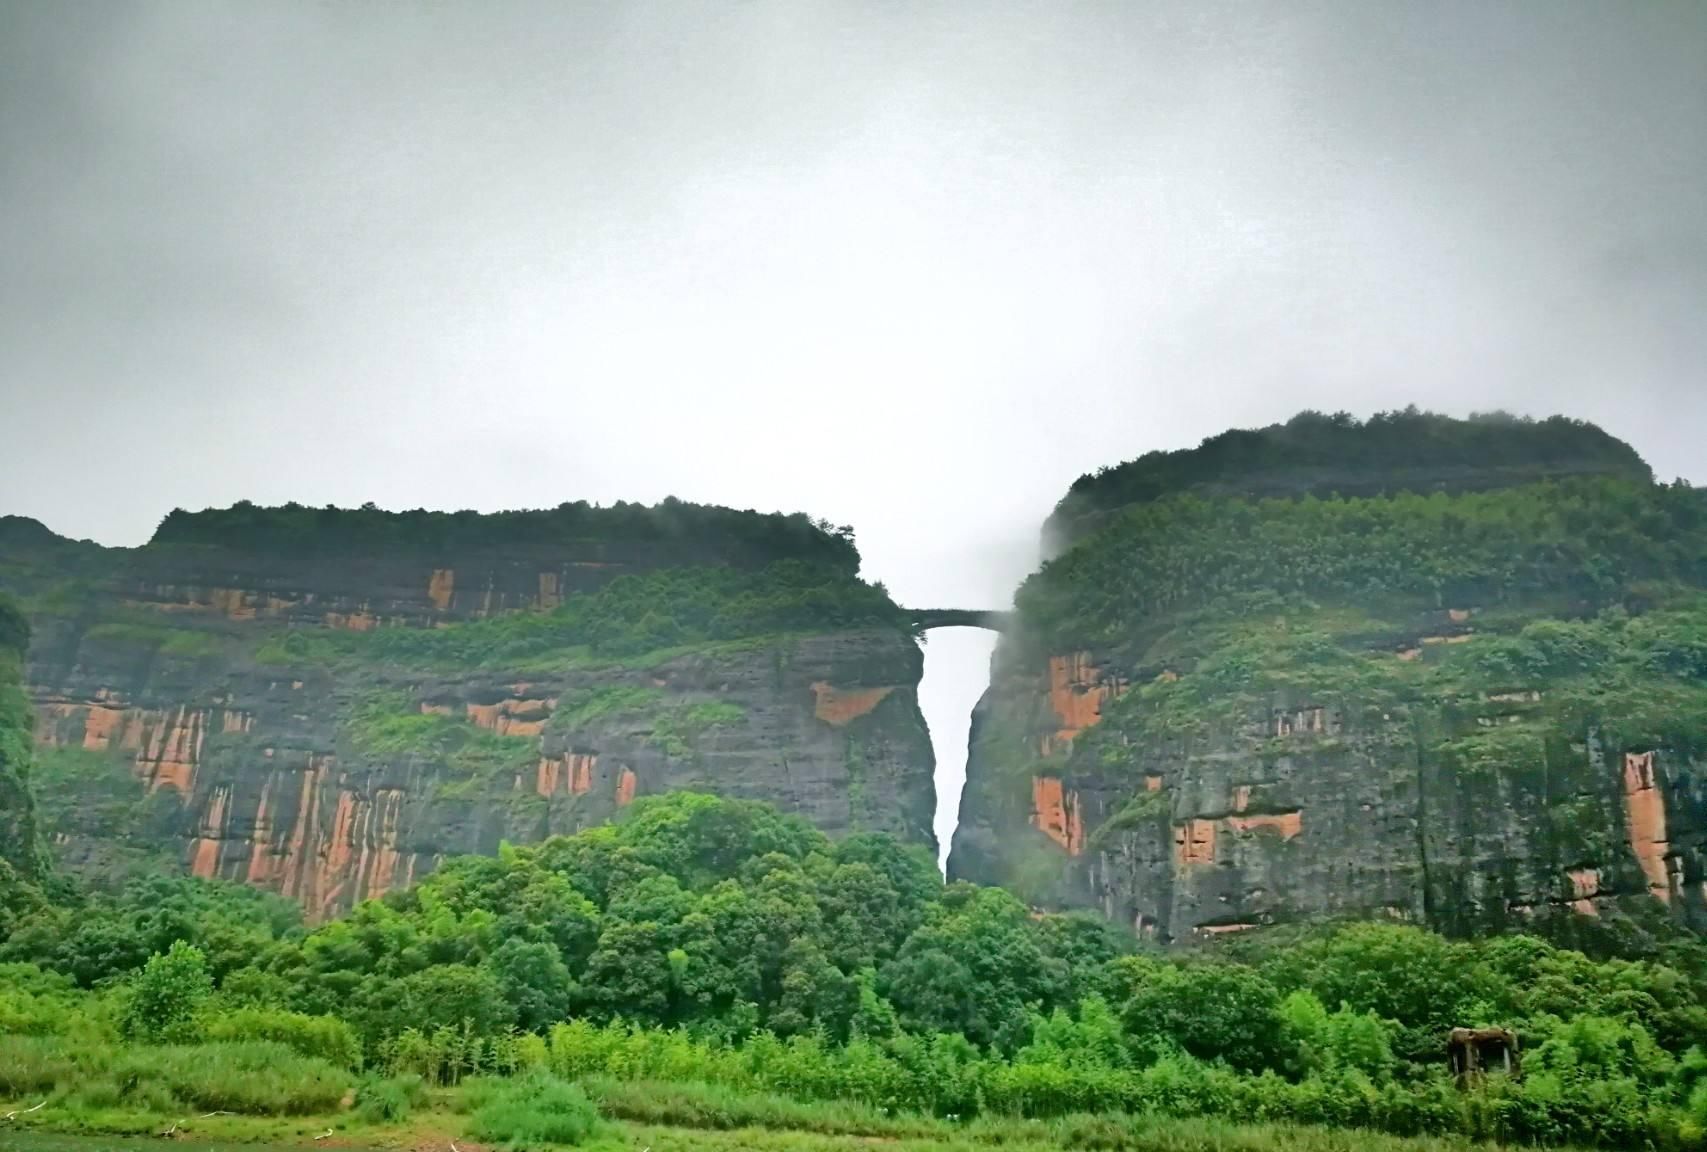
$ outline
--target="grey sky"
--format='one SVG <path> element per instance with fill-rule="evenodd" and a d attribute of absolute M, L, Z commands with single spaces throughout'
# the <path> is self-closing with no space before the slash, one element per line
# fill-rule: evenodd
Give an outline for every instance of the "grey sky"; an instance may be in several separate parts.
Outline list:
<path fill-rule="evenodd" d="M 1634 441 L 1663 475 L 1707 476 L 1707 2 L 989 3 L 79 3 L 0 3 L 0 507 L 109 543 L 140 543 L 166 510 L 251 499 L 488 509 L 665 496 L 816 513 L 856 527 L 869 572 L 910 604 L 998 604 L 1033 562 L 1037 524 L 1078 472 L 1309 406 L 1363 412 L 1413 401 L 1452 412 L 1492 407 L 1583 415 Z M 982 652 L 946 633 L 939 660 L 961 687 L 981 675 Z"/>

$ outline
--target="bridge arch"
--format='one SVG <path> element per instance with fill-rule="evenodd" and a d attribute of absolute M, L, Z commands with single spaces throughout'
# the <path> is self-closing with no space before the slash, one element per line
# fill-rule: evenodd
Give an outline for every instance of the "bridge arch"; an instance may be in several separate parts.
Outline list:
<path fill-rule="evenodd" d="M 975 627 L 999 632 L 1007 630 L 1011 622 L 1012 613 L 1008 611 L 970 609 L 936 608 L 932 609 L 909 609 L 908 614 L 911 628 L 915 632 L 921 632 L 936 628 L 951 627 Z"/>

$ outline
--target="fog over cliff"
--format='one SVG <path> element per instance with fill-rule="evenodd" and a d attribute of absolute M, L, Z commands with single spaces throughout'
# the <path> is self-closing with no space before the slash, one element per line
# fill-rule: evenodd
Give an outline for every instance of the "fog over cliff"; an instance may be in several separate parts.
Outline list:
<path fill-rule="evenodd" d="M 1707 413 L 1707 4 L 1646 3 L 843 4 L 0 4 L 0 507 L 106 543 L 140 543 L 167 509 L 253 500 L 485 509 L 665 497 L 810 512 L 856 526 L 869 572 L 909 605 L 996 606 L 1034 562 L 1038 523 L 1080 471 L 1310 407 L 1368 412 L 1413 401 L 1454 413 L 1497 407 L 1589 417 L 1638 445 L 1660 474 L 1707 481 L 1699 444 Z M 977 687 L 983 641 L 942 634 L 932 682 Z"/>

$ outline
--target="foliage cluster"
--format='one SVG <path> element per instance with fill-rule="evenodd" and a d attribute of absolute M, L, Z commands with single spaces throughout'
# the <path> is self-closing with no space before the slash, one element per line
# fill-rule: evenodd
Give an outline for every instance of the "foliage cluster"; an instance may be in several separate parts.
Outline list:
<path fill-rule="evenodd" d="M 188 628 L 140 613 L 116 614 L 109 611 L 109 615 L 117 616 L 92 625 L 82 635 L 84 643 L 182 658 L 193 659 L 218 653 L 220 646 L 219 638 L 209 632 Z"/>
<path fill-rule="evenodd" d="M 45 839 L 62 835 L 79 843 L 96 846 L 100 859 L 82 860 L 79 870 L 84 873 L 158 871 L 175 863 L 164 845 L 170 843 L 182 813 L 182 797 L 170 788 L 151 792 L 136 774 L 131 754 L 122 749 L 92 750 L 76 745 L 57 745 L 35 748 L 33 778 L 38 822 Z"/>
<path fill-rule="evenodd" d="M 1403 491 L 1460 491 L 1507 486 L 1553 477 L 1592 474 L 1614 476 L 1644 484 L 1652 480 L 1652 472 L 1631 447 L 1591 424 L 1558 416 L 1540 421 L 1495 412 L 1459 419 L 1412 408 L 1358 420 L 1346 413 L 1302 412 L 1285 423 L 1258 429 L 1235 429 L 1207 439 L 1195 449 L 1155 452 L 1077 478 L 1050 520 L 1054 530 L 1071 531 L 1073 520 L 1098 512 L 1184 493 L 1265 497 L 1339 494 L 1348 496 Z"/>
<path fill-rule="evenodd" d="M 1304 596 L 1331 603 L 1420 608 L 1494 606 L 1540 600 L 1607 605 L 1649 580 L 1707 585 L 1707 498 L 1686 486 L 1638 486 L 1620 480 L 1582 479 L 1485 492 L 1363 498 L 1244 501 L 1181 496 L 1126 508 L 1099 531 L 1027 578 L 1016 599 L 1027 628 L 1060 644 L 1116 649 L 1156 634 L 1170 616 L 1247 595 Z"/>
<path fill-rule="evenodd" d="M 906 617 L 882 588 L 830 568 L 787 559 L 758 570 L 731 568 L 671 568 L 621 576 L 595 590 L 571 596 L 552 612 L 511 614 L 432 629 L 383 628 L 366 633 L 295 629 L 272 638 L 256 655 L 263 663 L 285 664 L 359 662 L 418 669 L 527 668 L 584 660 L 619 660 L 672 649 L 789 633 L 874 626 L 905 627 Z"/>
<path fill-rule="evenodd" d="M 96 585 L 110 577 L 126 551 L 105 548 L 90 541 L 74 541 L 57 535 L 40 522 L 26 517 L 0 515 L 0 591 L 15 597 L 16 606 L 32 618 L 44 616 L 75 617 L 88 608 Z M 0 647 L 23 647 L 0 635 Z"/>
<path fill-rule="evenodd" d="M 23 615 L 9 599 L 0 596 L 0 935 L 7 931 L 13 919 L 41 899 L 37 886 L 44 874 L 45 857 L 41 843 L 31 781 L 33 717 L 23 690 L 23 660 L 29 637 L 29 626 Z"/>
<path fill-rule="evenodd" d="M 542 1152 L 554 1145 L 580 1145 L 599 1132 L 601 1125 L 596 1107 L 577 1086 L 562 1081 L 545 1070 L 535 1068 L 513 1078 L 472 1083 L 468 1088 L 474 1105 L 471 1129 L 473 1136 L 522 1152 Z"/>
<path fill-rule="evenodd" d="M 1172 958 L 1138 952 L 1098 920 L 1036 915 L 1001 890 L 943 884 L 928 859 L 878 836 L 837 842 L 762 805 L 681 794 L 638 801 L 622 822 L 489 858 L 457 858 L 418 884 L 310 931 L 263 895 L 193 880 L 162 881 L 28 917 L 0 948 L 0 974 L 0 1095 L 95 1084 L 127 1100 L 153 1083 L 170 1099 L 289 1111 L 346 1089 L 357 1062 L 400 1081 L 362 1092 L 377 1115 L 408 1110 L 412 1083 L 474 1080 L 482 1130 L 522 1144 L 577 1130 L 592 1110 L 550 1076 L 595 1085 L 595 1099 L 629 1083 L 701 1084 L 695 1108 L 713 1108 L 718 1093 L 945 1117 L 1157 1114 L 1469 1134 L 1522 1142 L 1681 1146 L 1707 1127 L 1707 964 L 1593 959 L 1522 935 L 1466 944 L 1396 923 L 1354 923 Z M 1526 1045 L 1527 1078 L 1458 1093 L 1443 1071 L 1443 1032 L 1455 1025 L 1514 1026 Z M 196 1051 L 236 1068 L 265 1051 L 290 1072 L 238 1093 Z M 144 1069 L 134 1082 L 109 1075 L 119 1065 Z"/>
<path fill-rule="evenodd" d="M 443 765 L 453 778 L 439 786 L 443 795 L 463 795 L 485 781 L 508 790 L 514 772 L 538 759 L 537 739 L 490 731 L 459 715 L 423 710 L 401 692 L 376 692 L 363 697 L 346 710 L 340 731 L 351 753 L 369 762 Z M 564 693 L 550 719 L 551 729 L 575 733 L 600 720 L 634 718 L 646 724 L 645 740 L 673 757 L 691 757 L 710 733 L 742 725 L 747 715 L 739 705 L 717 700 L 693 703 L 671 698 L 649 686 L 609 685 L 598 688 Z M 55 761 L 80 761 L 93 755 L 55 757 Z"/>
<path fill-rule="evenodd" d="M 405 1120 L 418 1107 L 428 1100 L 428 1092 L 425 1082 L 418 1075 L 405 1074 L 396 1076 L 368 1078 L 358 1090 L 354 1103 L 357 1115 L 367 1123 L 376 1124 L 395 1123 Z"/>
<path fill-rule="evenodd" d="M 473 724 L 466 717 L 419 710 L 404 693 L 381 692 L 364 697 L 347 710 L 340 731 L 358 755 L 373 762 L 443 764 L 460 777 L 484 778 L 515 767 L 537 756 L 537 744 L 530 739 L 493 732 Z"/>
<path fill-rule="evenodd" d="M 690 755 L 708 734 L 718 730 L 738 727 L 746 719 L 746 712 L 739 704 L 714 700 L 663 709 L 653 716 L 650 741 L 671 757 L 684 757 Z"/>
<path fill-rule="evenodd" d="M 385 511 L 367 503 L 359 509 L 313 508 L 295 504 L 264 508 L 243 500 L 229 508 L 189 512 L 176 508 L 159 524 L 150 545 L 199 545 L 273 554 L 317 555 L 334 554 L 451 557 L 479 552 L 519 549 L 569 551 L 580 561 L 648 566 L 725 565 L 759 568 L 787 558 L 853 575 L 860 564 L 851 529 L 813 520 L 803 514 L 758 513 L 668 499 L 655 506 L 621 502 L 605 508 L 579 501 L 549 509 L 496 512 Z"/>
<path fill-rule="evenodd" d="M 54 903 L 38 908 L 15 924 L 8 938 L 0 946 L 0 962 L 26 959 L 70 979 L 77 987 L 92 989 L 141 971 L 152 955 L 168 953 L 173 943 L 181 941 L 198 948 L 212 977 L 224 992 L 244 996 L 245 1002 L 268 1000 L 269 994 L 246 992 L 254 972 L 232 977 L 277 940 L 299 937 L 303 931 L 299 906 L 276 895 L 237 885 L 178 876 L 150 875 L 135 879 L 116 891 L 67 889 Z M 270 988 L 264 977 L 258 977 L 262 988 Z"/>
<path fill-rule="evenodd" d="M 1707 749 L 1707 594 L 1681 589 L 1637 616 L 1618 606 L 1578 620 L 1515 616 L 1460 643 L 1437 645 L 1417 659 L 1402 659 L 1390 648 L 1370 645 L 1367 640 L 1397 634 L 1393 626 L 1304 603 L 1271 604 L 1272 613 L 1220 617 L 1197 628 L 1181 628 L 1150 649 L 1150 658 L 1166 650 L 1180 672 L 1155 678 L 1105 706 L 1103 723 L 1085 737 L 1081 754 L 1108 769 L 1127 763 L 1141 750 L 1187 745 L 1260 722 L 1276 699 L 1303 701 L 1333 709 L 1348 726 L 1428 717 L 1425 730 L 1436 734 L 1430 751 L 1471 770 L 1516 773 L 1540 768 L 1553 741 L 1583 742 L 1592 731 L 1612 749 L 1668 748 L 1686 754 Z"/>

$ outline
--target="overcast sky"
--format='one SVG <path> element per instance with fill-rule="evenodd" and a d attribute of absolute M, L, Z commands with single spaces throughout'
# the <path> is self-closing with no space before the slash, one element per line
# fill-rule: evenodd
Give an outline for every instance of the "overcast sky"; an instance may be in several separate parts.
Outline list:
<path fill-rule="evenodd" d="M 147 3 L 0 0 L 0 508 L 103 543 L 141 543 L 166 511 L 249 500 L 487 509 L 664 496 L 821 515 L 856 526 L 868 573 L 912 605 L 997 605 L 1034 562 L 1038 524 L 1075 475 L 1095 467 L 1311 407 L 1366 412 L 1413 402 L 1454 413 L 1493 407 L 1590 417 L 1635 443 L 1664 477 L 1707 475 L 1707 2 L 1490 3 L 883 3 Z M 945 732 L 978 689 L 988 641 L 956 631 L 933 641 L 929 712 Z"/>

